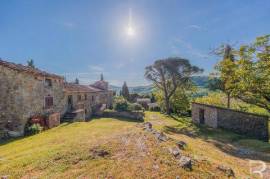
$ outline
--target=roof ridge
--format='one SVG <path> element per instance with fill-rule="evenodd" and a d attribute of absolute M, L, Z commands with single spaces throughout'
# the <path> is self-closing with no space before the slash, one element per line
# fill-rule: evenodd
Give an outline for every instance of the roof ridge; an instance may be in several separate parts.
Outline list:
<path fill-rule="evenodd" d="M 0 58 L 0 66 L 2 66 L 15 70 L 22 72 L 25 72 L 37 75 L 52 77 L 56 78 L 60 78 L 64 79 L 63 78 L 62 76 L 47 72 L 38 68 L 33 68 L 25 65 L 19 64 L 12 62 L 7 61 Z"/>

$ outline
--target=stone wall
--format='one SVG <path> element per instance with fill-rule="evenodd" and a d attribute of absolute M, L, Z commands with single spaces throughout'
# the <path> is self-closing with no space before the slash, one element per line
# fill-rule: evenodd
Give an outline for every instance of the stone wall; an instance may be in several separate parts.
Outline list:
<path fill-rule="evenodd" d="M 119 118 L 124 118 L 136 120 L 141 121 L 145 120 L 144 119 L 144 113 L 142 112 L 133 112 L 125 111 L 121 112 L 115 111 L 105 111 L 98 116 L 102 117 L 106 117 Z"/>
<path fill-rule="evenodd" d="M 200 118 L 199 113 L 200 110 L 204 110 L 204 114 L 205 122 L 206 125 L 212 127 L 217 128 L 217 127 L 229 130 L 239 134 L 265 141 L 269 141 L 269 134 L 268 117 L 266 116 L 258 115 L 239 111 L 220 107 L 203 104 L 196 103 L 192 103 L 192 118 L 193 122 L 198 123 L 200 123 Z"/>
<path fill-rule="evenodd" d="M 64 104 L 63 83 L 63 79 L 59 78 L 51 78 L 52 86 L 48 87 L 45 87 L 45 77 L 41 76 L 37 76 L 29 73 L 23 72 L 19 72 L 6 67 L 0 66 L 0 112 L 0 121 L 4 123 L 11 120 L 14 125 L 15 123 L 15 130 L 23 133 L 25 125 L 29 118 L 35 115 L 45 115 L 57 112 L 64 112 L 62 111 Z M 45 96 L 53 96 L 53 106 L 49 108 L 45 109 Z"/>
<path fill-rule="evenodd" d="M 200 122 L 200 115 L 199 117 L 200 110 L 204 110 L 204 114 L 205 124 L 211 127 L 216 128 L 217 128 L 217 118 L 218 116 L 217 109 L 206 105 L 196 103 L 192 103 L 192 118 L 193 122 L 197 123 L 198 125 Z"/>
<path fill-rule="evenodd" d="M 230 130 L 237 133 L 263 140 L 268 142 L 268 117 L 266 116 L 262 116 L 249 113 L 242 112 L 231 110 L 220 108 L 218 108 L 218 127 Z"/>

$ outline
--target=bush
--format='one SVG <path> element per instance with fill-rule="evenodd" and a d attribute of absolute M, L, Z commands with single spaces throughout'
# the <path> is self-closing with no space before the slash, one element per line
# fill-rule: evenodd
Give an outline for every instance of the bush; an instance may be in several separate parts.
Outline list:
<path fill-rule="evenodd" d="M 142 107 L 143 106 L 137 103 L 129 103 L 128 106 L 128 110 L 131 111 L 137 111 L 145 109 Z"/>
<path fill-rule="evenodd" d="M 122 97 L 116 97 L 114 100 L 113 109 L 117 111 L 127 111 L 128 109 L 128 102 Z"/>
<path fill-rule="evenodd" d="M 42 128 L 41 125 L 37 123 L 38 124 L 33 124 L 26 128 L 26 135 L 33 135 L 39 133 L 43 130 L 43 126 Z"/>
<path fill-rule="evenodd" d="M 149 106 L 149 110 L 152 111 L 160 112 L 161 110 L 161 108 L 157 105 L 151 105 L 153 106 Z"/>

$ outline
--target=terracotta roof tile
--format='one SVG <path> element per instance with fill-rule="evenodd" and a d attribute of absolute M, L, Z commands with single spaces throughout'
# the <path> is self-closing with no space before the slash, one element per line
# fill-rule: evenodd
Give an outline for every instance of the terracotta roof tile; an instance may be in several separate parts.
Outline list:
<path fill-rule="evenodd" d="M 71 83 L 65 83 L 64 85 L 65 91 L 74 92 L 100 92 L 104 90 L 99 89 L 89 85 L 82 85 Z"/>

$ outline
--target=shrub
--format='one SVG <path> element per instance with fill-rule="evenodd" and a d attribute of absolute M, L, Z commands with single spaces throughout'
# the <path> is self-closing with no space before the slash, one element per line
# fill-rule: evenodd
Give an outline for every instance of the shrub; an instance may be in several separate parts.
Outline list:
<path fill-rule="evenodd" d="M 122 97 L 116 97 L 114 100 L 113 109 L 117 111 L 127 111 L 128 109 L 128 102 Z"/>
<path fill-rule="evenodd" d="M 43 130 L 43 126 L 42 128 L 41 125 L 37 123 L 38 124 L 33 124 L 27 127 L 26 130 L 26 135 L 33 135 L 39 133 Z"/>
<path fill-rule="evenodd" d="M 161 110 L 161 108 L 157 105 L 151 105 L 150 107 L 149 105 L 149 110 L 152 111 L 160 112 Z"/>
<path fill-rule="evenodd" d="M 128 106 L 128 110 L 131 111 L 137 111 L 145 109 L 142 107 L 143 106 L 137 103 L 129 103 Z"/>

